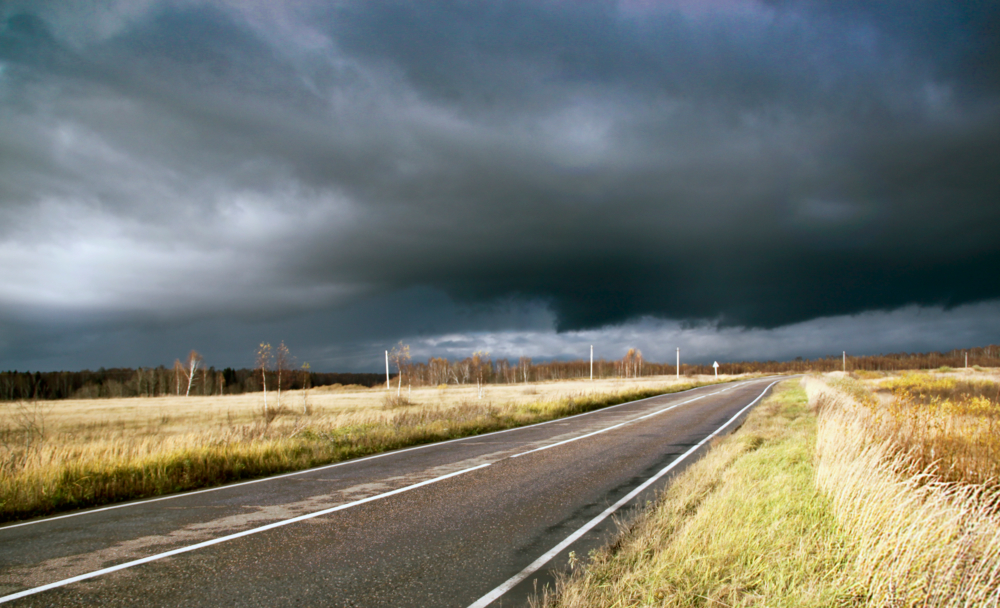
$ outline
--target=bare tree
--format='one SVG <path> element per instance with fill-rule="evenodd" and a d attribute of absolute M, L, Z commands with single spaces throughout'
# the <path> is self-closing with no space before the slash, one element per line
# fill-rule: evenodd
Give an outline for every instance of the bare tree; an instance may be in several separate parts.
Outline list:
<path fill-rule="evenodd" d="M 471 364 L 472 370 L 477 382 L 477 392 L 479 400 L 483 397 L 484 389 L 483 376 L 487 366 L 491 365 L 489 358 L 489 353 L 485 351 L 476 351 L 472 357 Z"/>
<path fill-rule="evenodd" d="M 456 384 L 467 384 L 472 376 L 471 365 L 471 359 L 469 358 L 468 358 L 455 362 L 452 368 L 453 377 L 455 378 Z"/>
<path fill-rule="evenodd" d="M 512 376 L 514 372 L 511 367 L 508 358 L 499 359 L 496 363 L 496 370 L 497 374 L 505 383 L 510 384 Z"/>
<path fill-rule="evenodd" d="M 187 358 L 187 364 L 185 367 L 184 372 L 187 377 L 188 382 L 187 384 L 186 397 L 190 396 L 190 392 L 195 373 L 203 361 L 201 355 L 194 350 L 191 350 Z"/>
<path fill-rule="evenodd" d="M 449 377 L 449 363 L 447 359 L 443 358 L 435 358 L 431 357 L 428 362 L 428 371 L 430 378 L 430 384 L 436 385 L 447 384 Z"/>
<path fill-rule="evenodd" d="M 181 377 L 184 373 L 184 367 L 179 359 L 175 359 L 175 362 L 173 368 L 175 383 L 176 391 L 176 395 L 179 396 L 180 380 Z"/>
<path fill-rule="evenodd" d="M 264 413 L 266 419 L 268 410 L 267 403 L 266 374 L 272 363 L 273 358 L 271 345 L 268 343 L 261 343 L 258 349 L 255 367 L 261 371 L 264 399 Z"/>
<path fill-rule="evenodd" d="M 623 358 L 620 364 L 621 368 L 621 375 L 627 378 L 630 377 L 637 377 L 640 375 L 642 363 L 642 352 L 634 348 L 629 348 L 626 354 Z"/>
<path fill-rule="evenodd" d="M 404 370 L 411 360 L 410 347 L 401 341 L 389 352 L 389 358 L 397 368 L 398 376 L 397 396 L 401 396 L 401 382 Z"/>
<path fill-rule="evenodd" d="M 281 395 L 282 375 L 284 370 L 290 370 L 292 363 L 292 358 L 288 349 L 282 341 L 276 350 L 275 357 L 275 365 L 277 373 L 277 407 L 281 408 Z"/>
<path fill-rule="evenodd" d="M 532 364 L 531 358 L 522 356 L 518 361 L 518 366 L 522 374 L 524 383 L 528 383 L 528 378 L 529 370 Z"/>

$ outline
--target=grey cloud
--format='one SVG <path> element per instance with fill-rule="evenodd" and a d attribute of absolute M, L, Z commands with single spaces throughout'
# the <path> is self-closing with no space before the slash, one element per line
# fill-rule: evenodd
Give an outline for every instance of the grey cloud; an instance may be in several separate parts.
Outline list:
<path fill-rule="evenodd" d="M 645 318 L 621 325 L 559 334 L 551 331 L 456 332 L 443 337 L 413 337 L 410 348 L 417 357 L 444 356 L 465 358 L 475 349 L 488 350 L 494 358 L 515 358 L 526 355 L 567 360 L 586 359 L 593 344 L 596 358 L 618 359 L 630 348 L 639 348 L 647 361 L 673 362 L 676 348 L 681 348 L 682 362 L 702 364 L 755 360 L 780 360 L 795 357 L 818 358 L 846 352 L 850 355 L 951 350 L 1000 337 L 1000 303 L 994 301 L 947 310 L 938 307 L 906 307 L 890 312 L 871 312 L 848 316 L 823 317 L 774 329 L 727 328 L 705 323 L 686 325 L 676 322 Z M 369 369 L 377 369 L 377 357 L 371 356 Z"/>
<path fill-rule="evenodd" d="M 275 344 L 284 340 L 298 360 L 311 363 L 314 370 L 370 371 L 378 368 L 379 354 L 405 336 L 408 341 L 413 334 L 445 336 L 489 331 L 501 335 L 514 330 L 551 334 L 552 314 L 536 303 L 507 300 L 484 305 L 460 306 L 439 291 L 417 288 L 354 299 L 334 310 L 320 311 L 285 309 L 278 315 L 268 312 L 238 315 L 220 309 L 184 318 L 155 318 L 147 314 L 75 313 L 71 316 L 60 316 L 58 310 L 26 311 L 1 310 L 5 321 L 0 327 L 0 369 L 65 369 L 150 366 L 169 363 L 195 347 L 212 366 L 251 367 L 256 346 L 264 340 Z M 528 345 L 534 354 L 545 356 L 540 344 Z"/>
<path fill-rule="evenodd" d="M 123 332 L 140 322 L 188 324 L 233 316 L 232 335 L 244 335 L 260 319 L 320 317 L 404 293 L 444 293 L 450 310 L 491 310 L 473 315 L 484 325 L 502 301 L 528 303 L 560 331 L 592 329 L 646 317 L 730 327 L 780 328 L 812 319 L 917 305 L 953 307 L 1000 297 L 1000 286 L 982 277 L 998 264 L 1000 137 L 998 10 L 988 3 L 909 2 L 873 7 L 869 3 L 747 2 L 731 12 L 664 3 L 595 2 L 250 4 L 197 2 L 93 3 L 89 11 L 56 3 L 8 3 L 0 16 L 0 114 L 0 220 L 0 314 L 66 319 L 115 315 Z M 462 323 L 429 309 L 420 335 L 445 334 Z M 539 323 L 534 313 L 508 323 Z M 81 320 L 77 327 L 114 327 Z"/>

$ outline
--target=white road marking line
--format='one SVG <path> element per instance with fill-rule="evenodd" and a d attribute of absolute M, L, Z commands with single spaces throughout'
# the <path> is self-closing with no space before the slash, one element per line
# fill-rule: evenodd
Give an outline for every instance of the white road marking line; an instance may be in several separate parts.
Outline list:
<path fill-rule="evenodd" d="M 0 597 L 0 604 L 73 583 L 89 579 L 183 553 L 193 551 L 217 544 L 314 518 L 398 494 L 466 473 L 488 467 L 491 463 L 485 463 L 387 492 L 334 507 L 303 515 L 184 547 L 124 563 L 5 596 Z"/>
<path fill-rule="evenodd" d="M 712 396 L 719 393 L 713 393 L 697 397 L 668 407 L 612 426 L 580 436 L 530 450 L 509 457 L 514 458 L 559 446 L 587 438 L 622 427 L 627 425 L 676 408 L 682 405 L 688 404 L 708 396 Z"/>
<path fill-rule="evenodd" d="M 732 386 L 727 388 L 691 399 L 687 401 L 675 404 L 666 408 L 649 413 L 631 420 L 621 423 L 587 434 L 531 450 L 511 456 L 509 458 L 516 458 L 524 455 L 562 445 L 599 434 L 605 432 L 648 418 L 709 396 L 713 396 L 722 394 L 736 387 Z"/>
<path fill-rule="evenodd" d="M 472 439 L 527 429 L 597 413 L 624 406 L 671 395 L 675 395 L 721 384 L 720 382 L 673 393 L 668 393 L 631 401 L 553 420 L 476 435 L 431 443 L 344 461 L 327 465 L 246 481 L 141 500 L 81 511 L 3 526 L 0 526 L 0 533 L 10 529 L 113 510 L 180 498 L 211 492 L 230 489 L 242 486 L 270 481 L 293 476 L 301 475 L 412 451 Z M 753 381 L 735 381 L 739 384 Z"/>
<path fill-rule="evenodd" d="M 659 472 L 599 515 L 588 522 L 571 535 L 541 556 L 520 572 L 482 597 L 467 608 L 484 608 L 542 567 L 546 563 L 605 519 L 634 498 L 644 490 L 669 472 L 690 455 L 696 451 L 738 419 L 741 415 L 762 398 L 772 386 L 782 380 L 778 380 L 773 382 L 754 400 L 716 430 L 680 456 Z"/>

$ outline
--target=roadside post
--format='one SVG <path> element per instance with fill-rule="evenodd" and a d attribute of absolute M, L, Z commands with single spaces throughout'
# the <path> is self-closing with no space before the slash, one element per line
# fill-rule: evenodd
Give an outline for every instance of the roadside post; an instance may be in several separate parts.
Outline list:
<path fill-rule="evenodd" d="M 681 348 L 677 347 L 676 362 L 676 366 L 675 370 L 676 374 L 676 377 L 679 381 L 680 361 L 680 349 Z"/>
<path fill-rule="evenodd" d="M 593 345 L 591 345 L 590 348 L 590 379 L 592 382 L 593 378 Z"/>

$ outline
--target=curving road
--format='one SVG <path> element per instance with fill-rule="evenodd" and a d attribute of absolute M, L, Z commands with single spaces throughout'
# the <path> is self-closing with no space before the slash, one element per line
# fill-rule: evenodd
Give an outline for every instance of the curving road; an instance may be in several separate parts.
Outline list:
<path fill-rule="evenodd" d="M 548 423 L 393 452 L 281 476 L 0 527 L 0 602 L 13 606 L 457 606 L 518 606 L 568 564 L 570 551 L 579 557 L 610 539 L 626 509 L 645 502 L 703 450 L 712 436 L 730 431 L 775 381 L 758 379 L 651 398 Z"/>

